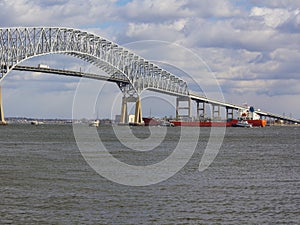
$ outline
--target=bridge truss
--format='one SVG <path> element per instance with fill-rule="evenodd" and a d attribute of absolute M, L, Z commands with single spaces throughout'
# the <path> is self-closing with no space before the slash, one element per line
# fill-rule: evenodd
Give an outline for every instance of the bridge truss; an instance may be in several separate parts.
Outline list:
<path fill-rule="evenodd" d="M 149 88 L 163 90 L 172 93 L 187 95 L 188 93 L 187 83 L 182 79 L 124 48 L 112 42 L 94 34 L 75 29 L 65 28 L 57 28 L 53 27 L 45 28 L 42 27 L 38 28 L 12 28 L 0 29 L 0 53 L 1 79 L 18 64 L 27 59 L 37 56 L 49 54 L 64 54 L 73 56 L 95 65 L 104 71 L 110 76 L 114 78 L 119 77 L 127 79 L 131 85 L 131 87 L 136 94 L 140 94 L 145 89 Z"/>

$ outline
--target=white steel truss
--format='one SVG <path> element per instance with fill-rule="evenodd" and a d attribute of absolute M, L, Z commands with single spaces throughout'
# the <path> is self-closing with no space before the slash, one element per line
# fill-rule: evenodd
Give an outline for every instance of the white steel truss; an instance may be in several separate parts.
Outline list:
<path fill-rule="evenodd" d="M 23 61 L 30 58 L 47 54 L 65 54 L 77 57 L 94 65 L 100 68 L 112 77 L 125 77 L 129 82 L 132 90 L 138 95 L 145 89 L 151 89 L 177 95 L 188 95 L 188 90 L 187 83 L 182 79 L 124 48 L 113 42 L 91 33 L 77 29 L 53 27 L 29 27 L 27 28 L 0 28 L 0 63 L 1 75 L 0 80 L 4 78 L 14 67 Z"/>

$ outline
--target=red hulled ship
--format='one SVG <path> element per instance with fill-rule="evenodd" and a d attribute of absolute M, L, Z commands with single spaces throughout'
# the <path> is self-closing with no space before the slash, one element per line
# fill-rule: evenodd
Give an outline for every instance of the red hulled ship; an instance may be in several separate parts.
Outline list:
<path fill-rule="evenodd" d="M 260 117 L 255 111 L 253 107 L 248 107 L 246 108 L 238 111 L 238 118 L 236 119 L 231 119 L 227 121 L 209 121 L 211 120 L 205 121 L 182 121 L 176 120 L 166 121 L 154 118 L 143 118 L 146 127 L 147 126 L 159 126 L 163 124 L 170 124 L 176 126 L 180 126 L 201 127 L 232 127 L 237 125 L 240 121 L 244 121 L 248 123 L 252 127 L 265 127 L 267 123 L 266 120 L 261 119 Z"/>

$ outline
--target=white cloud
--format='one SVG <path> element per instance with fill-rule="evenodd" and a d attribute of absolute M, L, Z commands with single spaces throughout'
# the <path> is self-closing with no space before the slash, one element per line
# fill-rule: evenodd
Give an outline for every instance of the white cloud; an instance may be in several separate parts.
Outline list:
<path fill-rule="evenodd" d="M 1 0 L 0 5 L 1 9 L 0 13 L 1 19 L 0 23 L 1 27 L 16 26 L 35 26 L 39 25 L 66 26 L 82 28 L 119 43 L 123 43 L 141 40 L 161 40 L 173 42 L 182 45 L 191 49 L 204 59 L 216 74 L 229 101 L 241 103 L 242 93 L 247 92 L 244 97 L 255 103 L 264 104 L 271 108 L 272 104 L 259 99 L 268 96 L 276 96 L 280 99 L 286 100 L 288 96 L 292 96 L 290 102 L 299 100 L 299 82 L 300 38 L 300 2 L 293 0 L 249 0 L 245 6 L 241 1 L 197 0 L 133 0 L 122 6 L 118 5 L 116 0 L 107 1 L 103 0 L 81 0 L 77 1 L 67 0 L 44 1 L 40 0 L 17 0 L 13 1 Z M 29 75 L 25 78 L 15 75 L 10 82 L 28 82 L 23 79 L 28 79 L 29 82 L 48 82 L 36 75 Z M 64 90 L 70 90 L 74 89 L 74 83 L 56 79 L 57 94 Z M 53 59 L 53 66 L 57 62 L 63 62 L 71 68 L 78 68 L 79 63 L 68 60 Z M 50 91 L 52 85 L 40 86 Z M 157 49 L 156 54 L 168 54 Z M 176 53 L 172 52 L 172 57 L 177 57 Z M 178 60 L 183 58 L 178 55 Z M 292 104 L 288 103 L 290 108 Z M 60 81 L 62 85 L 58 85 Z"/>
<path fill-rule="evenodd" d="M 165 1 L 157 0 L 146 0 L 144 1 L 134 0 L 127 4 L 124 9 L 120 10 L 120 14 L 131 20 L 137 20 L 141 22 L 149 22 L 151 23 L 156 22 L 167 21 L 178 18 L 184 17 L 191 16 L 191 12 L 188 8 L 184 7 L 186 0 L 163 0 Z"/>
<path fill-rule="evenodd" d="M 1 18 L 3 18 L 0 23 L 1 25 L 18 26 L 50 25 L 55 26 L 78 26 L 97 23 L 101 18 L 103 23 L 114 19 L 112 12 L 116 11 L 111 8 L 115 5 L 110 1 L 100 0 L 88 0 L 90 1 L 80 0 L 74 1 L 70 0 L 54 2 L 18 0 L 14 1 L 4 1 L 0 13 Z"/>
<path fill-rule="evenodd" d="M 276 28 L 281 25 L 285 22 L 290 18 L 291 14 L 288 10 L 282 9 L 276 9 L 264 8 L 254 7 L 251 11 L 251 12 L 250 16 L 257 17 L 261 17 L 264 19 L 264 23 L 268 26 L 273 27 L 271 28 Z"/>
<path fill-rule="evenodd" d="M 285 33 L 300 33 L 300 9 L 298 9 L 294 11 L 293 12 L 288 20 L 279 27 L 280 30 Z"/>
<path fill-rule="evenodd" d="M 159 23 L 170 23 L 181 19 L 194 18 L 227 18 L 243 14 L 240 9 L 233 6 L 231 2 L 227 0 L 223 1 L 213 0 L 204 0 L 200 1 L 196 0 L 167 0 L 163 1 L 157 0 L 148 0 L 142 1 L 138 0 L 134 0 L 129 3 L 123 8 L 118 11 L 121 18 L 127 20 L 131 23 Z"/>
<path fill-rule="evenodd" d="M 299 1 L 291 0 L 271 0 L 273 1 L 267 0 L 249 0 L 249 3 L 255 6 L 271 8 L 280 8 L 287 9 L 300 8 L 300 3 Z"/>
<path fill-rule="evenodd" d="M 193 12 L 193 16 L 197 17 L 208 18 L 210 17 L 215 18 L 228 18 L 242 15 L 242 12 L 240 8 L 233 4 L 233 2 L 228 0 L 218 1 L 220 0 L 200 0 L 202 1 L 196 0 L 190 0 L 192 1 L 187 1 L 186 6 L 187 7 Z"/>
<path fill-rule="evenodd" d="M 181 20 L 174 21 L 171 23 L 153 24 L 155 23 L 129 23 L 127 28 L 126 35 L 129 37 L 137 38 L 145 40 L 152 39 L 159 40 L 163 40 L 175 42 L 184 36 L 181 31 L 184 29 L 186 23 L 186 19 L 179 19 Z"/>

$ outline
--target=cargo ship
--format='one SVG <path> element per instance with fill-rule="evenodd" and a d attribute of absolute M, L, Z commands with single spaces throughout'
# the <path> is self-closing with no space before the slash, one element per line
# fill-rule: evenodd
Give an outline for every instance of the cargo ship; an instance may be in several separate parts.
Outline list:
<path fill-rule="evenodd" d="M 234 119 L 231 120 L 225 121 L 171 121 L 174 125 L 175 126 L 179 126 L 202 127 L 241 127 L 236 125 L 240 122 L 240 120 Z M 265 127 L 266 125 L 266 120 L 262 120 L 261 119 L 257 120 L 245 120 L 247 123 L 253 127 Z"/>
<path fill-rule="evenodd" d="M 233 120 L 229 120 L 231 121 L 173 121 L 171 122 L 175 125 L 173 126 L 181 126 L 198 127 L 229 127 L 233 126 L 233 125 L 235 121 Z M 236 122 L 238 122 L 237 120 Z"/>
<path fill-rule="evenodd" d="M 238 118 L 236 119 L 230 119 L 226 121 L 214 121 L 210 120 L 202 121 L 189 121 L 171 120 L 167 122 L 173 125 L 171 126 L 180 126 L 199 127 L 238 127 L 240 126 L 236 126 L 239 122 L 244 121 L 246 122 L 253 127 L 265 127 L 267 123 L 267 121 L 260 118 L 260 117 L 255 111 L 253 107 L 248 107 L 246 108 L 238 111 Z M 162 120 L 161 120 L 154 118 L 143 118 L 146 127 L 147 126 L 158 126 L 162 124 Z"/>

